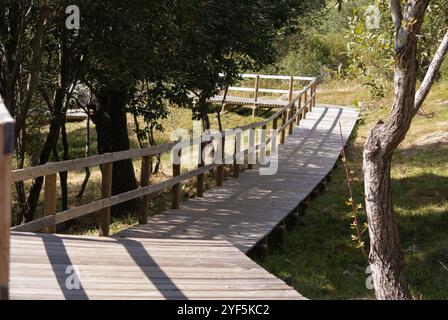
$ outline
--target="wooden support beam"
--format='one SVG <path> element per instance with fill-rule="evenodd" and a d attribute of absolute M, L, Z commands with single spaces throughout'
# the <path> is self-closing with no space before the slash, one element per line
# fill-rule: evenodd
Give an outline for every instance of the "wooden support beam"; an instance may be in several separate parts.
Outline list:
<path fill-rule="evenodd" d="M 294 106 L 292 106 L 288 111 L 288 121 L 292 119 L 294 117 L 295 109 L 294 111 Z M 294 121 L 291 121 L 291 122 L 288 129 L 288 135 L 292 135 L 293 133 L 294 125 Z"/>
<path fill-rule="evenodd" d="M 281 248 L 282 247 L 284 243 L 284 239 L 286 232 L 286 224 L 285 220 L 282 220 L 274 229 L 271 235 L 272 240 L 277 248 Z"/>
<path fill-rule="evenodd" d="M 308 197 L 302 201 L 299 206 L 299 216 L 304 216 L 308 207 L 309 207 L 310 203 L 310 197 Z"/>
<path fill-rule="evenodd" d="M 101 165 L 102 179 L 102 185 L 101 189 L 102 193 L 102 199 L 111 197 L 112 193 L 112 186 L 113 166 L 113 162 L 109 162 Z M 110 216 L 111 208 L 107 207 L 108 208 L 101 209 L 99 213 L 99 237 L 109 237 L 110 220 Z"/>
<path fill-rule="evenodd" d="M 259 93 L 260 77 L 258 74 L 255 79 L 255 83 L 254 100 L 253 112 L 252 116 L 255 117 L 257 112 L 257 105 Z"/>
<path fill-rule="evenodd" d="M 240 163 L 239 165 L 240 160 L 241 144 L 242 134 L 237 132 L 235 135 L 235 141 L 234 156 L 233 175 L 234 178 L 239 178 L 240 172 Z"/>
<path fill-rule="evenodd" d="M 294 88 L 294 77 L 292 76 L 291 75 L 289 85 L 288 102 L 291 102 L 293 98 Z"/>
<path fill-rule="evenodd" d="M 251 170 L 254 168 L 254 165 L 256 161 L 256 153 L 255 146 L 256 140 L 255 142 L 256 134 L 255 129 L 249 129 L 249 138 L 248 157 L 248 169 Z"/>
<path fill-rule="evenodd" d="M 285 143 L 286 129 L 287 128 L 283 128 L 281 133 L 281 137 L 280 144 L 284 144 Z M 285 125 L 287 120 L 288 112 L 285 110 L 282 115 L 282 128 Z"/>
<path fill-rule="evenodd" d="M 262 260 L 267 256 L 268 252 L 268 237 L 266 237 L 256 244 L 252 250 L 253 253 L 257 258 Z"/>
<path fill-rule="evenodd" d="M 147 157 L 142 157 L 141 164 L 141 187 L 143 188 L 149 185 L 150 184 L 151 170 L 151 160 L 150 156 L 145 156 Z M 139 224 L 146 224 L 148 220 L 148 208 L 150 195 L 145 195 L 140 198 L 139 212 L 138 217 L 139 215 Z"/>
<path fill-rule="evenodd" d="M 182 184 L 178 183 L 172 187 L 172 209 L 178 209 L 180 208 L 181 196 L 181 185 Z M 178 163 L 173 163 L 173 177 L 177 177 L 181 175 L 181 162 L 182 150 L 178 150 Z"/>
<path fill-rule="evenodd" d="M 55 215 L 57 213 L 56 209 L 57 199 L 57 174 L 51 174 L 44 177 L 44 184 L 45 182 L 44 191 L 44 217 Z M 56 225 L 49 227 L 44 228 L 45 233 L 56 233 Z"/>
<path fill-rule="evenodd" d="M 260 164 L 264 165 L 266 161 L 267 152 L 266 154 L 267 146 L 266 147 L 267 138 L 267 125 L 262 126 L 262 130 L 260 140 L 260 145 L 261 145 L 258 152 L 258 160 Z"/>
<path fill-rule="evenodd" d="M 318 191 L 320 195 L 321 193 L 321 195 L 325 193 L 327 187 L 327 183 L 325 178 L 318 186 Z"/>
<path fill-rule="evenodd" d="M 205 173 L 201 173 L 203 174 L 198 175 L 196 179 L 196 183 L 197 197 L 203 197 L 204 193 Z M 199 144 L 199 159 L 198 168 L 203 168 L 204 166 L 203 151 L 206 147 L 206 143 L 203 142 Z"/>
<path fill-rule="evenodd" d="M 288 231 L 292 231 L 297 228 L 299 220 L 300 205 L 298 208 L 289 214 L 286 220 L 286 226 Z"/>
<path fill-rule="evenodd" d="M 304 101 L 305 105 L 305 118 L 306 116 L 306 112 L 307 114 L 310 110 L 310 102 L 308 100 L 308 92 L 309 88 L 308 87 L 305 91 L 304 97 L 305 103 Z"/>
<path fill-rule="evenodd" d="M 11 185 L 12 181 L 11 177 L 12 165 L 12 153 L 14 148 L 13 144 L 14 138 L 14 121 L 10 116 L 0 96 L 0 300 L 9 300 L 9 283 L 10 245 L 11 210 Z"/>
<path fill-rule="evenodd" d="M 220 145 L 221 150 L 222 160 L 222 164 L 217 167 L 216 180 L 216 185 L 219 186 L 223 186 L 224 182 L 224 175 L 225 155 L 225 147 L 226 139 L 224 133 L 222 136 L 221 147 Z"/>
<path fill-rule="evenodd" d="M 300 109 L 302 105 L 302 96 L 300 96 L 297 101 L 297 110 L 301 110 Z M 302 118 L 302 113 L 298 112 L 300 113 L 298 114 L 296 120 L 296 124 L 299 125 Z"/>

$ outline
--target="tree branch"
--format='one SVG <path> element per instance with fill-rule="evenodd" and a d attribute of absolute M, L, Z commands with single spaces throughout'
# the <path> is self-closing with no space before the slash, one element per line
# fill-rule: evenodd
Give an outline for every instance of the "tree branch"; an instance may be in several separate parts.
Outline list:
<path fill-rule="evenodd" d="M 391 7 L 392 19 L 395 26 L 395 30 L 397 33 L 401 26 L 403 18 L 402 8 L 401 5 L 400 0 L 391 0 Z"/>
<path fill-rule="evenodd" d="M 414 111 L 417 112 L 422 106 L 433 84 L 436 79 L 438 72 L 442 64 L 448 53 L 448 31 L 447 31 L 433 59 L 430 65 L 423 81 L 421 85 L 416 94 L 415 101 Z"/>

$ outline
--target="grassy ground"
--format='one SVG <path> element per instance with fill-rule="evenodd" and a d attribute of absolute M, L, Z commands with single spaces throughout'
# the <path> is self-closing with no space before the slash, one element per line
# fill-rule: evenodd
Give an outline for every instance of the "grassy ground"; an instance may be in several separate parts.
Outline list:
<path fill-rule="evenodd" d="M 401 241 L 406 255 L 406 274 L 415 297 L 426 299 L 448 299 L 448 126 L 448 83 L 442 83 L 434 88 L 425 106 L 425 112 L 434 113 L 434 118 L 417 116 L 407 137 L 394 157 L 392 189 L 395 210 L 397 214 Z M 352 221 L 350 208 L 345 204 L 348 198 L 342 164 L 333 173 L 333 178 L 325 194 L 318 197 L 311 203 L 297 230 L 287 235 L 285 244 L 281 250 L 269 255 L 267 259 L 261 263 L 270 271 L 284 279 L 307 297 L 313 299 L 356 299 L 373 298 L 373 292 L 366 288 L 368 262 L 350 239 L 353 232 L 350 227 Z M 361 86 L 350 84 L 342 87 L 338 84 L 329 84 L 322 87 L 319 96 L 319 103 L 352 105 L 355 103 L 362 106 L 363 117 L 347 148 L 347 155 L 354 180 L 354 187 L 357 201 L 363 203 L 362 161 L 362 147 L 369 130 L 376 121 L 387 116 L 386 106 L 390 105 L 390 96 L 376 102 L 369 102 L 368 91 Z M 361 217 L 362 222 L 366 222 L 365 213 Z"/>

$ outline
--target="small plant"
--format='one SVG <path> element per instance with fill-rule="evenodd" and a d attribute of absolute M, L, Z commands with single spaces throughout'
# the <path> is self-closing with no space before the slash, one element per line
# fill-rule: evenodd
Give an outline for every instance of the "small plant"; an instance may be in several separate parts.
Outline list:
<path fill-rule="evenodd" d="M 342 132 L 342 126 L 339 122 L 341 139 L 342 149 L 341 154 L 342 158 L 342 162 L 345 168 L 346 180 L 349 194 L 349 198 L 346 202 L 346 205 L 351 207 L 353 213 L 351 217 L 353 218 L 353 222 L 351 224 L 351 229 L 355 231 L 351 236 L 352 241 L 356 244 L 356 248 L 361 250 L 361 252 L 368 261 L 368 255 L 365 248 L 365 243 L 362 239 L 362 236 L 367 232 L 368 228 L 368 224 L 366 223 L 361 224 L 359 220 L 359 211 L 363 209 L 362 204 L 358 204 L 354 199 L 353 193 L 351 172 L 349 168 L 344 147 L 343 137 Z"/>

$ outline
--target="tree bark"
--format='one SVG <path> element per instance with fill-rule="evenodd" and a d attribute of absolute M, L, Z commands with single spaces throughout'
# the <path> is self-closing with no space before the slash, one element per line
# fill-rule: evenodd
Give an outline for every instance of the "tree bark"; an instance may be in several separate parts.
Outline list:
<path fill-rule="evenodd" d="M 393 152 L 404 139 L 410 127 L 413 118 L 418 110 L 415 109 L 415 100 L 418 64 L 417 59 L 417 38 L 429 0 L 418 0 L 412 3 L 403 11 L 399 0 L 391 0 L 392 15 L 396 30 L 396 60 L 394 82 L 394 99 L 392 109 L 388 120 L 378 122 L 369 134 L 364 149 L 364 159 L 363 166 L 364 172 L 366 211 L 369 225 L 370 247 L 370 254 L 369 259 L 371 264 L 373 281 L 377 298 L 382 300 L 389 299 L 413 299 L 403 275 L 403 254 L 399 239 L 398 231 L 390 191 L 390 176 Z"/>
<path fill-rule="evenodd" d="M 59 133 L 65 117 L 65 113 L 63 109 L 65 93 L 65 89 L 58 88 L 55 95 L 54 112 L 50 121 L 50 128 L 41 152 L 38 165 L 42 165 L 48 162 L 49 158 L 58 139 Z M 32 181 L 32 183 L 27 201 L 26 211 L 24 217 L 24 223 L 29 222 L 33 220 L 43 182 L 43 177 L 38 177 Z"/>
<path fill-rule="evenodd" d="M 97 94 L 99 106 L 96 111 L 92 116 L 92 121 L 96 124 L 97 138 L 97 145 L 98 153 L 101 154 L 129 150 L 130 146 L 127 123 L 126 110 L 127 96 L 126 92 L 121 92 L 113 90 L 103 90 Z M 123 160 L 125 161 L 114 162 L 113 168 L 112 189 L 112 195 L 120 194 L 137 188 L 137 184 L 132 160 Z M 132 200 L 116 206 L 112 208 L 112 215 L 122 215 L 131 212 L 135 212 L 138 207 L 138 200 Z"/>

